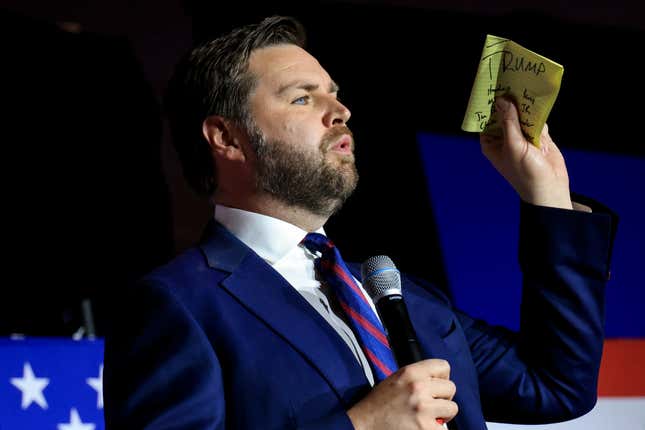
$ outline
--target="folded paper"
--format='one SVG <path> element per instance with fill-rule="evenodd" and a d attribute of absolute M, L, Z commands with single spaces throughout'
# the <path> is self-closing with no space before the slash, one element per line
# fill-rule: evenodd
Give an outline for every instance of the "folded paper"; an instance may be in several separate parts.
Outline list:
<path fill-rule="evenodd" d="M 479 66 L 462 125 L 464 131 L 501 135 L 501 126 L 495 111 L 495 97 L 507 96 L 514 101 L 519 113 L 520 123 L 523 132 L 528 141 L 539 147 L 540 145 L 539 136 L 558 95 L 564 68 L 559 64 L 527 49 L 508 39 L 487 35 Z"/>

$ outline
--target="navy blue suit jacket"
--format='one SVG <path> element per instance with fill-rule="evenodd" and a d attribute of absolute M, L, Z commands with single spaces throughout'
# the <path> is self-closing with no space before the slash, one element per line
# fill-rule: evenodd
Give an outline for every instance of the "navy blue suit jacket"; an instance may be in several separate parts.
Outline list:
<path fill-rule="evenodd" d="M 114 324 L 106 339 L 104 387 L 106 429 L 353 429 L 346 412 L 371 389 L 352 352 L 325 320 L 271 267 L 218 223 L 210 223 L 202 243 L 146 277 L 139 285 L 120 298 L 114 309 Z M 583 213 L 521 204 L 520 262 L 524 275 L 520 333 L 515 333 L 477 321 L 453 308 L 445 296 L 434 286 L 404 276 L 402 286 L 411 318 L 426 358 L 443 358 L 451 363 L 451 378 L 457 386 L 458 422 L 461 430 L 486 429 L 485 420 L 532 423 L 560 421 L 584 414 L 595 405 L 597 378 L 603 343 L 603 298 L 616 219 L 606 213 Z M 361 279 L 355 264 L 351 269 Z"/>

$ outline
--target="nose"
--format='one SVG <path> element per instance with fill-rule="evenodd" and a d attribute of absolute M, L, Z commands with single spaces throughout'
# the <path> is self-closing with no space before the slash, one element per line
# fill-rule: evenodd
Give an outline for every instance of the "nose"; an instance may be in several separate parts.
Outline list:
<path fill-rule="evenodd" d="M 335 98 L 330 98 L 329 106 L 323 118 L 323 122 L 326 127 L 330 127 L 340 125 L 345 125 L 351 116 L 350 110 L 339 101 Z"/>

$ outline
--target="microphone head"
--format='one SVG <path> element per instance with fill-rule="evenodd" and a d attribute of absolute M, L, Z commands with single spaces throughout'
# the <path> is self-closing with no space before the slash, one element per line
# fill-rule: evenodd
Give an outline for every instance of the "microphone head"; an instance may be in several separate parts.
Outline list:
<path fill-rule="evenodd" d="M 375 303 L 382 298 L 386 296 L 397 295 L 402 295 L 400 273 L 392 261 L 389 257 L 380 255 L 368 258 L 361 266 L 362 285 Z"/>

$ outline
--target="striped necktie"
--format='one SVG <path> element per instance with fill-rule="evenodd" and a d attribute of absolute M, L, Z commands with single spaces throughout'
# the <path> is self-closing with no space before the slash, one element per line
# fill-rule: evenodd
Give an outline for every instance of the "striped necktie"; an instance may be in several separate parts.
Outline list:
<path fill-rule="evenodd" d="M 315 264 L 319 276 L 332 288 L 341 307 L 344 311 L 365 355 L 370 363 L 376 382 L 380 382 L 392 373 L 398 369 L 386 336 L 384 328 L 369 304 L 368 300 L 362 292 L 342 259 L 338 250 L 328 238 L 321 234 L 315 233 L 309 233 L 302 242 L 304 246 L 312 252 L 319 252 L 322 256 L 316 259 Z"/>

